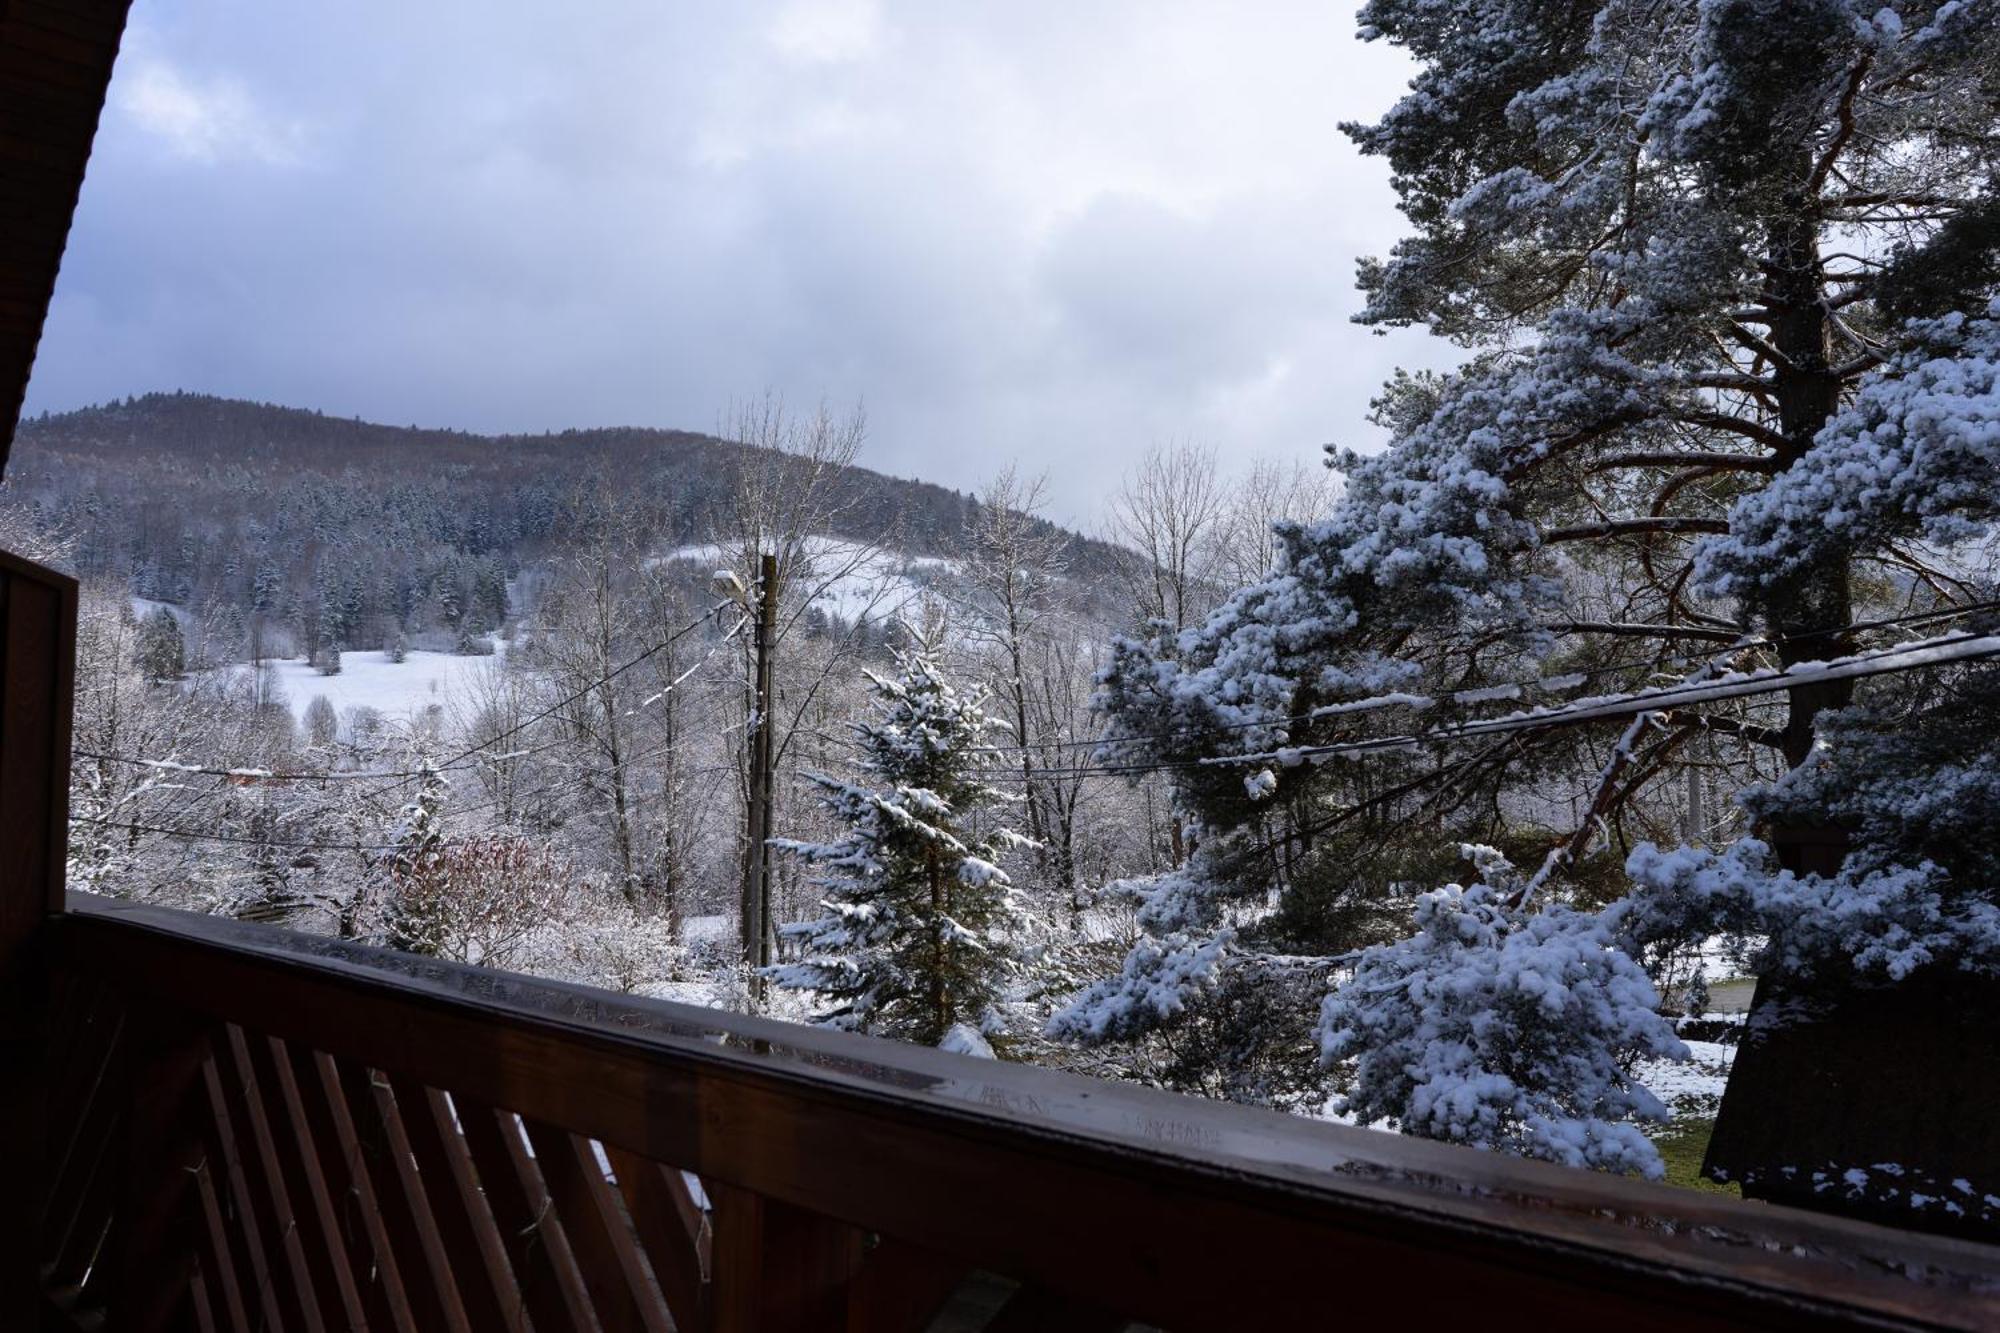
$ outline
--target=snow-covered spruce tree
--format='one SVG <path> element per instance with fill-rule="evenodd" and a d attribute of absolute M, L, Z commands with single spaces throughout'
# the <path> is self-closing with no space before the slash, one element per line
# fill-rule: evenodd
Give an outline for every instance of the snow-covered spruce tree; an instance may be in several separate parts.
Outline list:
<path fill-rule="evenodd" d="M 444 853 L 443 809 L 448 791 L 447 779 L 427 753 L 418 755 L 416 787 L 402 812 L 388 869 L 389 885 L 384 913 L 384 934 L 388 946 L 408 952 L 436 956 L 442 951 L 449 922 L 444 900 L 448 898 L 450 864 Z"/>
<path fill-rule="evenodd" d="M 853 725 L 867 781 L 852 783 L 812 774 L 827 811 L 850 831 L 833 844 L 774 839 L 774 846 L 814 864 L 827 915 L 780 931 L 800 956 L 768 969 L 777 985 L 816 991 L 835 1003 L 822 1022 L 935 1045 L 960 1025 L 989 1030 L 1002 984 L 1017 966 L 1014 932 L 1019 911 L 1009 879 L 998 863 L 1006 851 L 1029 843 L 1004 828 L 980 828 L 982 814 L 1006 797 L 986 780 L 1001 761 L 987 739 L 999 726 L 982 712 L 983 696 L 960 693 L 923 653 L 905 653 L 894 678 L 870 674 L 876 717 Z"/>
<path fill-rule="evenodd" d="M 137 635 L 137 664 L 147 680 L 153 684 L 180 680 L 186 670 L 186 646 L 179 620 L 169 608 L 162 606 L 156 608 L 141 621 Z"/>
<path fill-rule="evenodd" d="M 1996 492 L 1986 311 L 2000 273 L 2000 135 L 1991 91 L 2000 75 L 2000 6 L 1799 0 L 1619 0 L 1551 6 L 1531 0 L 1374 0 L 1362 11 L 1363 35 L 1405 46 L 1423 65 L 1410 93 L 1377 124 L 1348 129 L 1366 152 L 1387 158 L 1412 231 L 1387 260 L 1363 264 L 1364 323 L 1426 326 L 1474 351 L 1455 375 L 1399 375 L 1374 406 L 1394 441 L 1383 455 L 1337 457 L 1349 488 L 1328 520 L 1280 526 L 1277 567 L 1178 636 L 1117 644 L 1100 693 L 1122 753 L 1137 760 L 1227 761 L 1187 772 L 1179 793 L 1200 836 L 1188 863 L 1139 893 L 1145 940 L 1120 976 L 1090 989 L 1054 1028 L 1075 1038 L 1119 1038 L 1176 1018 L 1246 952 L 1336 953 L 1383 939 L 1382 908 L 1443 881 L 1450 844 L 1492 843 L 1537 869 L 1504 904 L 1512 924 L 1465 939 L 1466 950 L 1499 950 L 1540 906 L 1616 898 L 1625 852 L 1678 832 L 1677 767 L 1691 750 L 1728 786 L 1770 781 L 1810 757 L 1818 716 L 1853 701 L 1851 685 L 1821 681 L 1760 702 L 1663 709 L 1630 722 L 1449 741 L 1436 730 L 1502 700 L 1542 704 L 1719 670 L 1814 661 L 1897 636 L 1856 622 L 1979 595 L 1922 540 L 1964 536 L 1962 521 Z M 1304 746 L 1427 731 L 1419 742 L 1321 765 Z M 1356 1059 L 1367 1030 L 1332 1009 L 1321 1030 L 1334 1057 Z M 1507 1145 L 1567 1158 L 1569 1128 Z M 1461 1068 L 1455 1095 L 1478 1102 L 1491 1085 L 1479 1064 Z M 1414 1101 L 1371 1107 L 1430 1133 Z M 1420 968 L 1381 1004 L 1421 1004 Z M 1558 1062 L 1532 1071 L 1555 1094 L 1568 1074 Z M 1727 805 L 1721 838 L 1745 831 Z"/>

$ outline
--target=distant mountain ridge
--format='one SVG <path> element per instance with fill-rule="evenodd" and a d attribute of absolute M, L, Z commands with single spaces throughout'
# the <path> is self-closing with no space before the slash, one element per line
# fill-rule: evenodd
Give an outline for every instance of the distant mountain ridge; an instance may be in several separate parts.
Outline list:
<path fill-rule="evenodd" d="M 129 579 L 134 594 L 167 602 L 238 607 L 245 614 L 293 616 L 320 606 L 365 639 L 386 623 L 445 623 L 483 629 L 504 610 L 504 586 L 520 570 L 571 542 L 594 487 L 650 500 L 664 543 L 707 540 L 754 448 L 697 432 L 635 427 L 504 435 L 379 424 L 286 406 L 176 391 L 23 420 L 0 503 L 29 506 L 34 523 L 69 536 L 81 575 Z M 977 498 L 934 484 L 849 466 L 838 475 L 844 505 L 828 536 L 872 542 L 893 533 L 895 547 L 912 556 L 952 556 L 979 510 Z M 1101 542 L 1066 532 L 1075 581 L 1094 588 L 1127 556 Z"/>
<path fill-rule="evenodd" d="M 562 470 L 586 461 L 648 462 L 671 471 L 733 472 L 751 447 L 704 433 L 652 427 L 606 427 L 526 434 L 487 434 L 453 429 L 390 425 L 281 405 L 184 392 L 154 393 L 59 414 L 46 414 L 22 420 L 10 478 L 36 473 L 44 455 L 64 454 L 108 462 L 114 457 L 171 456 L 223 466 L 259 459 L 282 460 L 294 470 L 333 473 L 364 464 L 389 473 L 437 474 L 439 468 L 496 469 L 503 472 Z M 854 481 L 903 491 L 906 511 L 944 518 L 970 508 L 968 496 L 930 482 L 892 477 L 864 467 L 847 469 Z"/>
<path fill-rule="evenodd" d="M 440 467 L 511 471 L 564 470 L 588 461 L 652 462 L 669 472 L 733 472 L 751 447 L 710 434 L 667 428 L 626 426 L 567 429 L 553 432 L 488 434 L 447 428 L 390 425 L 283 405 L 180 391 L 157 392 L 91 407 L 22 419 L 8 477 L 17 496 L 49 484 L 48 465 L 63 455 L 74 461 L 179 457 L 225 467 L 258 458 L 281 460 L 295 470 L 331 473 L 366 464 L 389 472 L 434 475 Z M 938 484 L 858 466 L 845 470 L 862 488 L 897 492 L 906 522 L 913 519 L 911 537 L 955 536 L 978 506 L 975 497 Z M 1123 558 L 1106 543 L 1071 531 L 1069 535 L 1088 564 Z"/>

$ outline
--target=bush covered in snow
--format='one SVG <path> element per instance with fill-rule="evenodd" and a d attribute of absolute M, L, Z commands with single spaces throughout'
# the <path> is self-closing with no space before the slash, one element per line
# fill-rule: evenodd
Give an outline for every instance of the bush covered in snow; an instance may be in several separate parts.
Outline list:
<path fill-rule="evenodd" d="M 1657 1150 L 1632 1120 L 1665 1120 L 1668 1108 L 1632 1076 L 1632 1067 L 1642 1057 L 1685 1059 L 1688 1051 L 1659 1010 L 1659 997 L 1645 972 L 1624 953 L 1606 920 L 1564 906 L 1516 907 L 1523 885 L 1497 853 L 1480 847 L 1481 880 L 1468 886 L 1449 885 L 1418 898 L 1415 936 L 1366 950 L 1324 1004 L 1319 1027 L 1324 1060 L 1352 1065 L 1341 1109 L 1363 1123 L 1383 1121 L 1425 1137 L 1490 1146 L 1571 1165 L 1659 1176 L 1663 1170 Z"/>

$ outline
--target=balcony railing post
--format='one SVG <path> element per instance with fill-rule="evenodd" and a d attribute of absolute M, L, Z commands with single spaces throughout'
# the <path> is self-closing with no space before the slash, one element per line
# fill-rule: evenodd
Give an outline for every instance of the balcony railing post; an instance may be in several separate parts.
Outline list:
<path fill-rule="evenodd" d="M 705 1182 L 714 1208 L 714 1324 L 716 1333 L 793 1333 L 846 1327 L 848 1285 L 862 1266 L 866 1237 L 864 1232 L 831 1219 L 746 1190 L 713 1181 Z"/>
<path fill-rule="evenodd" d="M 204 1089 L 202 1067 L 209 1054 L 207 1027 L 185 1011 L 137 997 L 128 1007 L 123 1056 L 124 1117 L 119 1182 L 104 1259 L 108 1276 L 101 1286 L 109 1299 L 113 1327 L 133 1333 L 156 1333 L 184 1315 L 198 1226 L 196 1176 L 203 1159 L 200 1115 L 207 1109 L 196 1100 Z"/>
<path fill-rule="evenodd" d="M 33 1328 L 39 1324 L 40 1221 L 45 1201 L 48 989 L 41 948 L 48 919 L 62 907 L 68 804 L 68 773 L 77 607 L 76 582 L 64 576 L 0 551 L 0 1069 L 0 1171 L 8 1186 L 0 1195 L 0 1327 Z"/>

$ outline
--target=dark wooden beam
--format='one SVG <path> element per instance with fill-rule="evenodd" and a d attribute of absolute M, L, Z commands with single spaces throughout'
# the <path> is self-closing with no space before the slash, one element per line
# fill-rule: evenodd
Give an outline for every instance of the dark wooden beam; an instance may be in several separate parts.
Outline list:
<path fill-rule="evenodd" d="M 1008 1276 L 1060 1298 L 1180 1330 L 1320 1325 L 1335 1282 L 1343 1317 L 1422 1322 L 1524 1309 L 1559 1327 L 1702 1328 L 1837 1325 L 1861 1319 L 1898 1327 L 1993 1327 L 2000 1319 L 1995 1248 L 1734 1201 L 1096 1080 L 420 959 L 239 923 L 73 895 L 57 927 L 63 963 L 367 1066 L 449 1090 L 460 1106 L 495 1105 L 732 1187 Z M 1290 1274 L 1285 1281 L 1244 1282 L 1258 1272 Z"/>
<path fill-rule="evenodd" d="M 68 775 L 77 606 L 77 584 L 65 577 L 0 551 L 0 1072 L 0 1175 L 8 1184 L 0 1194 L 0 1327 L 34 1327 L 40 1305 L 38 1264 L 43 1255 L 41 1220 L 49 1178 L 47 1119 L 50 1005 L 41 951 L 47 920 L 61 909 L 66 850 Z"/>
<path fill-rule="evenodd" d="M 0 182 L 0 305 L 0 474 L 5 467 L 83 179 L 130 0 L 7 0 L 0 4 Z"/>

